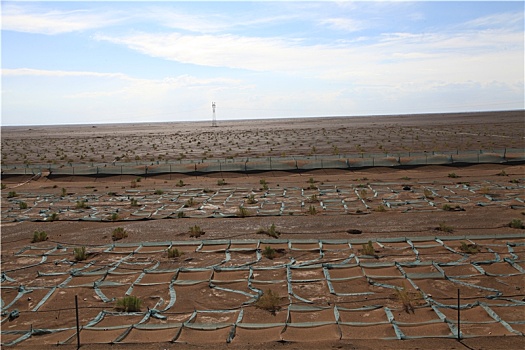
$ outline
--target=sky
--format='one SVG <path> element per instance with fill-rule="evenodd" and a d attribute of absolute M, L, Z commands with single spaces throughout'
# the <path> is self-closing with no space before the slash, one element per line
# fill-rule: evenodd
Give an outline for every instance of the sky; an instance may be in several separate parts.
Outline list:
<path fill-rule="evenodd" d="M 149 2 L 131 1 L 55 2 L 1 1 L 1 70 L 2 125 L 34 125 L 185 121 L 203 121 L 212 119 L 212 102 L 216 103 L 216 121 L 240 119 L 302 117 L 386 115 L 445 112 L 524 109 L 524 1 L 417 1 L 413 2 L 389 1 L 249 1 L 171 1 Z"/>

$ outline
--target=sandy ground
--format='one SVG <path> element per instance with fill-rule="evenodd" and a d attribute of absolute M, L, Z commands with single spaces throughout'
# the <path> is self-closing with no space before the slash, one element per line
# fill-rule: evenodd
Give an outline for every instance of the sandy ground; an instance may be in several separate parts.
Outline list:
<path fill-rule="evenodd" d="M 34 231 L 46 230 L 50 241 L 41 244 L 60 244 L 72 246 L 112 244 L 111 233 L 115 227 L 124 227 L 129 234 L 122 243 L 181 241 L 193 241 L 188 232 L 189 226 L 198 225 L 206 232 L 203 239 L 262 239 L 257 229 L 275 224 L 284 239 L 369 239 L 395 237 L 488 235 L 525 233 L 523 229 L 509 228 L 509 222 L 514 219 L 525 220 L 525 207 L 516 198 L 524 199 L 525 165 L 486 164 L 463 167 L 431 166 L 413 168 L 371 168 L 352 171 L 340 170 L 318 170 L 299 173 L 269 172 L 254 174 L 220 173 L 197 177 L 178 174 L 170 174 L 141 178 L 140 183 L 135 176 L 91 177 L 42 177 L 35 180 L 21 176 L 3 176 L 1 237 L 2 260 L 30 244 Z M 335 145 L 342 152 L 355 152 L 357 143 L 367 151 L 380 150 L 378 140 L 392 139 L 391 149 L 405 149 L 409 133 L 417 136 L 421 143 L 413 142 L 413 150 L 425 150 L 432 144 L 453 149 L 477 149 L 483 147 L 523 147 L 523 112 L 496 114 L 485 114 L 422 119 L 414 116 L 362 119 L 357 118 L 286 122 L 286 129 L 273 122 L 231 122 L 218 128 L 224 134 L 216 139 L 211 128 L 204 133 L 190 129 L 192 125 L 172 125 L 178 134 L 174 138 L 164 125 L 66 127 L 68 136 L 64 136 L 64 129 L 47 127 L 21 128 L 2 128 L 2 165 L 25 160 L 42 161 L 43 148 L 51 161 L 65 162 L 69 157 L 103 159 L 112 158 L 117 154 L 144 157 L 148 151 L 153 158 L 170 149 L 169 158 L 184 151 L 176 146 L 202 141 L 196 156 L 200 156 L 209 148 L 224 150 L 229 145 L 238 154 L 267 154 L 278 155 L 291 149 L 304 154 L 311 152 L 313 146 L 319 154 L 329 154 Z M 461 343 L 451 339 L 437 339 L 386 341 L 375 339 L 314 342 L 249 342 L 226 344 L 221 342 L 205 345 L 159 343 L 155 344 L 114 344 L 111 348 L 142 349 L 243 349 L 249 347 L 255 349 L 318 349 L 521 349 L 525 344 L 521 336 L 493 336 L 464 339 Z M 251 191 L 258 203 L 248 216 L 223 218 L 195 217 L 134 221 L 129 199 L 118 206 L 120 217 L 116 222 L 107 219 L 115 208 L 114 196 L 134 196 L 152 212 L 168 203 L 178 203 L 174 198 L 182 191 L 203 194 L 224 191 L 242 188 L 242 194 L 229 204 L 223 204 L 221 210 L 234 212 L 240 203 L 246 202 L 245 190 Z M 314 216 L 295 205 L 315 194 L 323 195 L 321 189 L 349 188 L 346 198 L 349 209 L 324 209 L 314 202 L 319 210 Z M 294 215 L 262 216 L 262 203 L 271 204 L 261 187 L 262 178 L 268 183 L 270 193 L 278 194 L 271 202 L 284 202 L 297 210 Z M 67 208 L 91 195 L 99 199 L 88 204 L 103 209 L 103 222 L 77 221 L 78 217 L 93 213 L 93 209 L 83 209 L 78 213 L 68 214 Z M 39 211 L 64 210 L 54 222 L 16 221 L 16 217 L 42 218 Z M 423 199 L 427 188 L 433 188 L 435 206 L 410 205 L 410 201 Z M 305 195 L 290 191 L 288 198 L 278 197 L 283 189 L 305 189 Z M 89 344 L 81 347 L 87 349 L 107 349 L 108 345 Z M 23 214 L 18 203 L 23 200 L 28 203 L 28 214 Z M 357 135 L 356 144 L 342 138 L 342 134 Z M 386 201 L 404 204 L 378 210 Z M 324 133 L 326 142 L 312 138 L 313 133 Z M 275 147 L 273 151 L 264 150 L 259 146 L 268 142 Z M 153 147 L 152 142 L 160 138 L 165 140 L 160 147 Z M 442 224 L 453 229 L 450 233 L 437 230 Z M 465 210 L 444 210 L 445 203 Z M 244 145 L 237 147 L 236 142 L 222 140 L 228 136 Z M 363 231 L 358 235 L 347 233 L 351 229 Z M 34 347 L 23 342 L 15 348 Z M 312 178 L 317 189 L 308 189 Z M 16 191 L 17 197 L 7 198 L 11 191 Z M 254 130 L 258 130 L 260 139 L 254 138 Z M 464 136 L 452 134 L 461 129 Z M 223 143 L 213 148 L 214 141 Z M 117 130 L 121 139 L 113 137 Z M 182 179 L 184 187 L 176 186 Z M 223 180 L 227 184 L 219 185 L 218 180 Z M 160 188 L 162 195 L 154 194 Z M 73 345 L 63 345 L 64 350 Z"/>

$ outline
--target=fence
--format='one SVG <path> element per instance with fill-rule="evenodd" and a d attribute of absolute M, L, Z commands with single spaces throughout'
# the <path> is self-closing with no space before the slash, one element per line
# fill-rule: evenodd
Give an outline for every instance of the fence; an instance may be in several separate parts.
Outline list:
<path fill-rule="evenodd" d="M 35 175 L 47 171 L 54 175 L 150 175 L 166 173 L 183 173 L 246 172 L 271 171 L 301 171 L 319 169 L 351 169 L 369 167 L 387 167 L 433 165 L 472 164 L 521 162 L 525 161 L 525 149 L 506 149 L 495 150 L 432 152 L 413 152 L 381 154 L 374 153 L 368 154 L 295 156 L 279 157 L 261 157 L 179 160 L 143 163 L 137 162 L 87 163 L 71 163 L 59 165 L 53 164 L 1 165 L 2 174 L 21 175 Z"/>

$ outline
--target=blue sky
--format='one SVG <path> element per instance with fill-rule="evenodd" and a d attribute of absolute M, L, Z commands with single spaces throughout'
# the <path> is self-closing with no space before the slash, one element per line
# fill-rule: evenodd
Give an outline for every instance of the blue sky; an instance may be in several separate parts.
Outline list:
<path fill-rule="evenodd" d="M 77 124 L 167 121 L 211 120 L 211 101 L 217 102 L 217 120 L 286 117 L 368 115 L 518 109 L 524 109 L 524 5 L 523 1 L 501 2 L 476 1 L 358 2 L 305 1 L 243 2 L 234 1 L 90 2 L 50 2 L 2 1 L 2 125 Z"/>

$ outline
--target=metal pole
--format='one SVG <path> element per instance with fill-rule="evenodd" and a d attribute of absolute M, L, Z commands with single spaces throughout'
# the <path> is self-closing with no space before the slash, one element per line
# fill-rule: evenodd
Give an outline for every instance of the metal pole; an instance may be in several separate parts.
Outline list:
<path fill-rule="evenodd" d="M 460 289 L 457 289 L 457 316 L 458 320 L 457 323 L 458 327 L 457 334 L 457 340 L 459 341 L 461 340 L 460 331 Z"/>
<path fill-rule="evenodd" d="M 80 348 L 80 333 L 79 320 L 78 303 L 78 297 L 79 296 L 75 295 L 75 300 L 76 316 L 76 320 L 77 338 L 77 350 Z"/>

